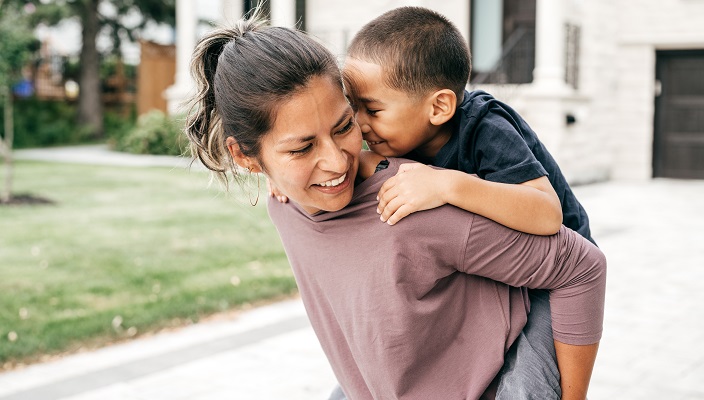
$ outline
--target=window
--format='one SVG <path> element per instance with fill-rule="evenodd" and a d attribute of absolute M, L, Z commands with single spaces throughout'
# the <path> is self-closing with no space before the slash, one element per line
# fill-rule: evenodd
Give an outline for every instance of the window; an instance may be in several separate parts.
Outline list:
<path fill-rule="evenodd" d="M 471 0 L 471 20 L 470 49 L 472 53 L 473 70 L 470 82 L 476 84 L 485 83 L 508 84 L 532 83 L 532 75 L 535 64 L 535 38 L 536 0 Z"/>

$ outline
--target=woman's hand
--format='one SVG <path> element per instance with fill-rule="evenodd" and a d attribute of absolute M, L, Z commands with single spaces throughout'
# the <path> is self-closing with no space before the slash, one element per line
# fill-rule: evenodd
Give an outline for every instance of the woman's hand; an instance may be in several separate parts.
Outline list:
<path fill-rule="evenodd" d="M 381 214 L 380 221 L 393 225 L 411 213 L 438 207 L 446 203 L 442 195 L 443 185 L 442 172 L 420 163 L 405 163 L 400 166 L 396 175 L 385 182 L 379 191 L 377 212 Z"/>

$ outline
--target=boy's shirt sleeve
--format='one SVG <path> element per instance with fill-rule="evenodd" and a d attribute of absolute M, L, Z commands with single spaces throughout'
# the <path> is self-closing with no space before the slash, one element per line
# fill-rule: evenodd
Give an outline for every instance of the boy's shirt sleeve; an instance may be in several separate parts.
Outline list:
<path fill-rule="evenodd" d="M 473 143 L 467 146 L 467 150 L 473 153 L 465 155 L 474 161 L 476 173 L 481 178 L 489 181 L 512 184 L 517 184 L 549 175 L 545 169 L 535 157 L 526 141 L 519 131 L 519 124 L 505 110 L 494 108 L 476 121 L 473 138 Z"/>
<path fill-rule="evenodd" d="M 551 290 L 550 299 L 554 338 L 564 343 L 576 345 L 594 344 L 600 340 L 603 326 L 604 305 L 606 282 L 606 258 L 600 250 L 575 232 L 564 227 L 556 234 L 551 236 L 535 236 L 515 231 L 476 214 L 471 223 L 463 256 L 458 263 L 460 272 L 484 277 L 516 287 Z"/>

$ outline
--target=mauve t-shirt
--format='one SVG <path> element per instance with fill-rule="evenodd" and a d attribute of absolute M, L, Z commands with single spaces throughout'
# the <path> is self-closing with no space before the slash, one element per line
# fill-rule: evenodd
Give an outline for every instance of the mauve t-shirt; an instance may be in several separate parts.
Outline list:
<path fill-rule="evenodd" d="M 568 344 L 584 345 L 598 342 L 602 331 L 606 270 L 605 258 L 598 248 L 573 231 L 564 227 L 554 236 L 533 236 L 512 230 L 490 220 L 449 205 L 412 214 L 393 226 L 381 222 L 376 211 L 376 195 L 383 182 L 396 173 L 402 160 L 390 158 L 390 166 L 357 185 L 351 203 L 341 211 L 308 214 L 296 204 L 268 201 L 269 214 L 279 232 L 312 325 L 336 376 L 348 398 L 355 400 L 374 399 L 476 399 L 481 397 L 502 366 L 505 353 L 525 325 L 529 306 L 524 287 L 552 289 L 550 299 L 555 339 Z"/>

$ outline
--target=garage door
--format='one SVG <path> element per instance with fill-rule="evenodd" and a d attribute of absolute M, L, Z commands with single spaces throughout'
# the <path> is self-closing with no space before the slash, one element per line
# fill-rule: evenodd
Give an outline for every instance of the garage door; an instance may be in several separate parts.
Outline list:
<path fill-rule="evenodd" d="M 653 159 L 653 171 L 655 177 L 687 178 L 704 179 L 704 50 L 690 50 L 686 51 L 658 51 L 656 69 L 657 89 L 655 105 L 655 131 Z"/>

